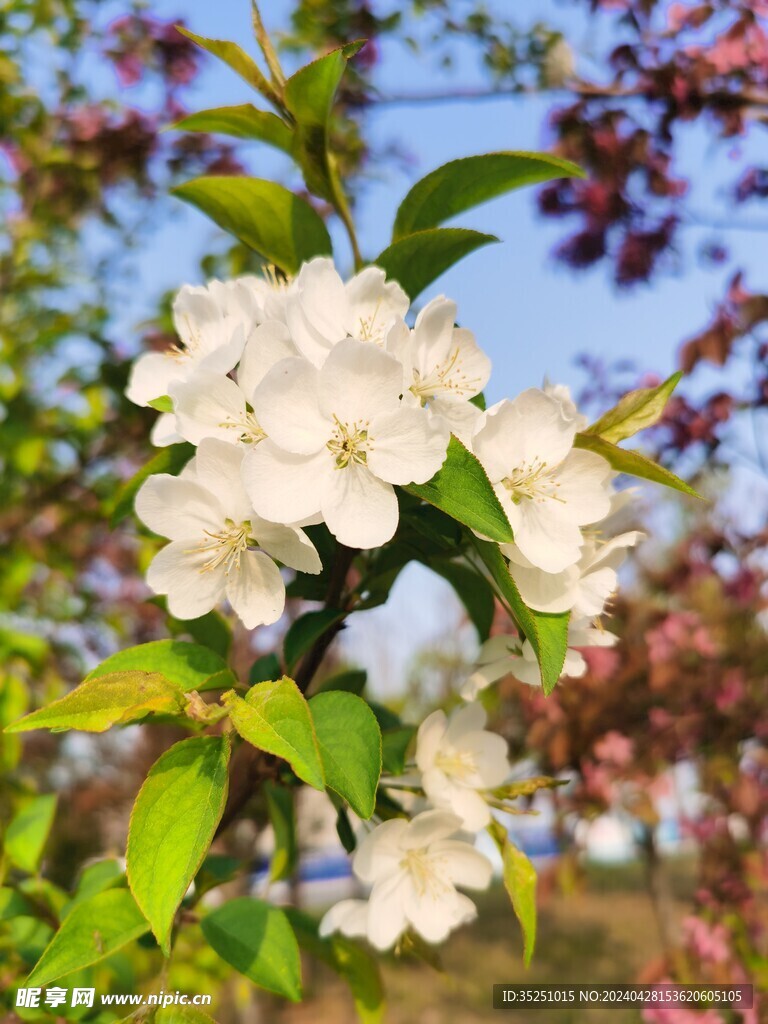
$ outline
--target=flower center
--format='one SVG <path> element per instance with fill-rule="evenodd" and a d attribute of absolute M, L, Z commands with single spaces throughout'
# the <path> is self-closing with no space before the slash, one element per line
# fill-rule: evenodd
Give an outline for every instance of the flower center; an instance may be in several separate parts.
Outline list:
<path fill-rule="evenodd" d="M 229 429 L 234 429 L 238 431 L 238 441 L 244 444 L 256 444 L 267 437 L 265 431 L 261 427 L 252 411 L 248 411 L 242 417 L 238 418 L 231 416 L 227 416 L 225 420 L 218 425 L 222 428 Z"/>
<path fill-rule="evenodd" d="M 204 531 L 205 535 L 210 540 L 202 541 L 197 550 L 201 552 L 210 552 L 210 556 L 201 567 L 200 572 L 214 571 L 223 565 L 225 574 L 229 574 L 232 570 L 239 571 L 242 553 L 248 548 L 251 525 L 248 521 L 237 524 L 231 520 L 227 520 L 224 529 L 220 532 Z"/>
<path fill-rule="evenodd" d="M 336 427 L 331 438 L 327 443 L 327 447 L 335 457 L 337 468 L 346 468 L 350 462 L 363 465 L 367 464 L 367 453 L 370 447 L 370 440 L 368 431 L 369 421 L 356 421 L 352 424 L 343 423 L 334 415 Z"/>
<path fill-rule="evenodd" d="M 512 470 L 510 474 L 501 481 L 503 486 L 509 491 L 512 502 L 517 505 L 525 499 L 541 501 L 550 500 L 565 502 L 557 493 L 560 484 L 552 478 L 547 462 L 536 457 L 529 463 L 524 463 Z"/>
<path fill-rule="evenodd" d="M 379 315 L 381 300 L 379 300 L 370 316 L 366 317 L 360 316 L 358 319 L 358 340 L 363 341 L 370 341 L 381 346 L 383 340 L 384 330 L 384 324 L 377 320 Z"/>
<path fill-rule="evenodd" d="M 411 875 L 419 896 L 427 895 L 434 899 L 439 899 L 451 890 L 451 885 L 442 877 L 437 869 L 442 862 L 442 858 L 429 856 L 426 848 L 407 850 L 399 866 Z"/>
<path fill-rule="evenodd" d="M 449 776 L 460 781 L 467 781 L 476 771 L 476 765 L 473 756 L 467 751 L 450 750 L 445 752 L 439 752 L 435 758 L 435 766 Z"/>
<path fill-rule="evenodd" d="M 463 364 L 461 349 L 457 346 L 445 360 L 436 364 L 432 370 L 423 377 L 417 369 L 413 370 L 414 382 L 409 389 L 424 405 L 430 398 L 453 394 L 460 398 L 478 393 L 480 385 L 480 378 L 469 378 L 462 368 Z"/>

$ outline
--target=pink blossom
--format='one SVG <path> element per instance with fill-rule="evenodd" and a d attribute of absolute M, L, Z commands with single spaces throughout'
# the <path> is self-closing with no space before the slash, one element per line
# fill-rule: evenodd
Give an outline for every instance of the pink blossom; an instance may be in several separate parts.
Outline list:
<path fill-rule="evenodd" d="M 711 925 L 700 917 L 688 916 L 682 921 L 682 928 L 685 941 L 689 946 L 694 955 L 701 960 L 719 964 L 727 962 L 730 957 L 729 934 L 725 927 L 721 924 Z"/>
<path fill-rule="evenodd" d="M 622 767 L 626 766 L 632 759 L 634 751 L 634 744 L 632 740 L 613 729 L 593 744 L 594 755 L 600 760 Z"/>

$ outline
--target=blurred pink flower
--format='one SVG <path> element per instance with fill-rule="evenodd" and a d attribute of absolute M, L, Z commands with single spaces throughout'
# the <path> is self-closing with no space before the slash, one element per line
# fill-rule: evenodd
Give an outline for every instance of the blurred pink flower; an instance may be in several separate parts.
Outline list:
<path fill-rule="evenodd" d="M 682 923 L 683 938 L 698 959 L 718 964 L 726 963 L 730 957 L 729 934 L 726 928 L 721 924 L 712 925 L 700 918 L 692 915 L 685 918 Z"/>
<path fill-rule="evenodd" d="M 619 767 L 624 767 L 631 761 L 634 753 L 634 744 L 632 740 L 615 730 L 611 730 L 593 744 L 594 755 L 600 760 L 611 763 Z"/>

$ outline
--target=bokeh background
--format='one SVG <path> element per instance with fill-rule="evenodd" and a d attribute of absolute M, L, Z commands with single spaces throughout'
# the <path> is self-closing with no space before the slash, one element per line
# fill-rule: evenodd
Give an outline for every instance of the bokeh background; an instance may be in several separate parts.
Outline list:
<path fill-rule="evenodd" d="M 612 611 L 620 646 L 593 652 L 587 677 L 564 682 L 548 700 L 508 678 L 492 701 L 493 721 L 530 773 L 561 775 L 569 784 L 536 802 L 510 828 L 539 866 L 540 939 L 533 967 L 522 970 L 518 927 L 498 890 L 484 898 L 479 925 L 455 936 L 444 951 L 444 973 L 416 960 L 385 964 L 393 1023 L 491 1021 L 490 986 L 499 981 L 749 981 L 768 989 L 768 646 L 766 606 L 768 479 L 768 4 L 761 0 L 670 3 L 665 0 L 402 0 L 266 0 L 262 12 L 289 69 L 344 41 L 369 38 L 342 96 L 335 138 L 353 194 L 364 252 L 382 249 L 398 202 L 416 178 L 453 157 L 501 149 L 551 149 L 584 165 L 588 178 L 514 193 L 461 221 L 503 239 L 447 274 L 423 298 L 449 293 L 495 364 L 490 401 L 549 379 L 568 384 L 590 412 L 603 409 L 624 391 L 684 368 L 688 373 L 663 422 L 643 443 L 708 496 L 709 504 L 649 495 L 640 517 L 647 539 L 633 558 Z M 169 297 L 183 283 L 253 270 L 254 257 L 168 194 L 169 186 L 200 173 L 253 173 L 302 188 L 290 164 L 254 143 L 163 130 L 186 111 L 247 101 L 245 83 L 179 36 L 175 24 L 254 49 L 247 0 L 155 0 L 140 6 L 101 0 L 4 0 L 0 19 L 0 722 L 61 694 L 116 648 L 171 635 L 215 635 L 244 672 L 295 616 L 251 639 L 217 616 L 189 627 L 170 618 L 141 581 L 153 544 L 131 520 L 109 523 L 119 486 L 148 459 L 152 412 L 135 409 L 122 396 L 132 356 L 170 343 Z M 57 792 L 60 804 L 42 870 L 49 884 L 70 891 L 88 860 L 122 854 L 129 806 L 147 768 L 174 736 L 136 726 L 100 739 L 76 734 L 0 737 L 0 814 L 6 821 L 29 792 Z M 472 627 L 448 586 L 413 566 L 398 579 L 388 606 L 360 615 L 340 639 L 331 661 L 367 670 L 369 692 L 415 721 L 438 704 L 449 706 L 478 645 Z M 343 988 L 322 973 L 312 976 L 307 1006 L 289 1009 L 258 995 L 192 938 L 175 987 L 214 992 L 216 1020 L 346 1021 L 353 1013 Z M 349 885 L 322 808 L 307 815 L 305 870 L 287 895 L 318 907 Z M 0 991 L 48 940 L 17 921 L 0 925 Z M 251 865 L 254 891 L 267 841 L 259 805 L 221 846 Z M 645 1012 L 647 1024 L 758 1024 L 760 1008 L 747 1013 Z M 106 984 L 139 991 L 146 982 L 151 951 L 119 956 Z M 559 1011 L 558 1021 L 590 1021 L 589 1011 Z"/>

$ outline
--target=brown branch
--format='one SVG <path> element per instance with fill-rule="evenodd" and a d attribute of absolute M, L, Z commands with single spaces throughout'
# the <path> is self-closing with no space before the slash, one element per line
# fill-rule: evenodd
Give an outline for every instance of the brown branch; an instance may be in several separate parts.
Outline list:
<path fill-rule="evenodd" d="M 248 801 L 265 780 L 277 778 L 280 763 L 279 759 L 258 749 L 247 743 L 243 743 L 234 754 L 229 770 L 229 790 L 225 809 L 216 831 L 216 836 L 220 835 L 237 817 Z M 340 608 L 346 615 L 349 610 L 349 597 L 344 595 L 346 580 L 357 550 L 337 543 L 336 555 L 331 570 L 324 602 L 325 608 Z M 303 658 L 295 677 L 295 681 L 302 692 L 306 692 L 331 644 L 344 625 L 344 618 L 340 618 L 326 629 Z"/>

